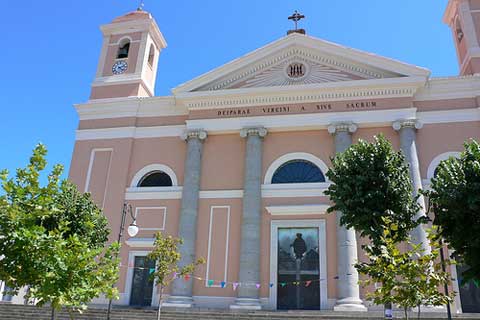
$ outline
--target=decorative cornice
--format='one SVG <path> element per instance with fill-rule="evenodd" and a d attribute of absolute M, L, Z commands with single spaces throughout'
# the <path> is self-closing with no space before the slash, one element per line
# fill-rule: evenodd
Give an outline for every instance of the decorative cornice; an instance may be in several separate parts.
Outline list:
<path fill-rule="evenodd" d="M 283 104 L 335 101 L 348 101 L 358 99 L 375 99 L 409 97 L 413 97 L 417 90 L 425 85 L 426 78 L 422 77 L 404 77 L 402 78 L 396 78 L 346 81 L 316 84 L 298 85 L 256 88 L 246 88 L 212 91 L 184 93 L 177 96 L 177 103 L 182 103 L 189 109 L 198 109 L 196 110 L 208 109 L 227 108 L 249 106 L 249 107 L 270 105 Z"/>
<path fill-rule="evenodd" d="M 243 138 L 245 138 L 249 136 L 256 135 L 262 138 L 266 136 L 267 134 L 267 130 L 263 127 L 253 127 L 251 128 L 244 128 L 240 130 L 240 136 Z"/>
<path fill-rule="evenodd" d="M 430 74 L 429 70 L 358 50 L 353 49 L 309 36 L 293 34 L 280 39 L 247 54 L 224 65 L 187 82 L 173 89 L 174 94 L 178 94 L 200 90 L 219 90 L 230 87 L 235 83 L 241 81 L 277 64 L 286 58 L 297 55 L 305 55 L 310 59 L 318 59 L 319 63 L 341 69 L 349 73 L 361 73 L 360 78 L 376 78 L 381 77 L 385 78 L 400 77 L 421 77 L 428 78 Z"/>
<path fill-rule="evenodd" d="M 183 133 L 181 137 L 183 140 L 187 141 L 190 139 L 197 139 L 201 141 L 205 140 L 207 137 L 207 132 L 203 130 L 199 129 L 195 130 L 188 130 Z"/>
<path fill-rule="evenodd" d="M 404 128 L 407 128 L 420 129 L 423 127 L 423 123 L 415 119 L 403 119 L 405 120 L 400 120 L 393 122 L 392 126 L 394 130 L 398 131 Z"/>
<path fill-rule="evenodd" d="M 357 131 L 358 127 L 356 124 L 349 122 L 351 123 L 346 122 L 348 123 L 334 123 L 328 126 L 328 132 L 333 135 L 334 134 L 335 134 L 338 132 L 344 132 L 353 133 Z"/>

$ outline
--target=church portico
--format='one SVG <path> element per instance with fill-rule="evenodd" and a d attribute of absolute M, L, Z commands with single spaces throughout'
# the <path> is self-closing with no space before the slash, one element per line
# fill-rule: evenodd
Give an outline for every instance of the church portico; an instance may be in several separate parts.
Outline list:
<path fill-rule="evenodd" d="M 79 124 L 69 177 L 84 191 L 89 192 L 104 211 L 114 232 L 119 225 L 118 217 L 124 202 L 131 204 L 139 227 L 138 236 L 124 240 L 120 255 L 122 264 L 118 286 L 122 298 L 116 304 L 148 307 L 158 303 L 158 291 L 148 277 L 148 272 L 155 267 L 146 257 L 153 245 L 154 233 L 159 232 L 183 238 L 182 265 L 202 256 L 207 262 L 186 278 L 178 279 L 166 291 L 164 306 L 240 309 L 368 311 L 364 289 L 359 287 L 355 262 L 364 257 L 361 246 L 364 242 L 354 231 L 340 226 L 341 212 L 326 214 L 331 201 L 324 193 L 330 184 L 326 174 L 336 153 L 342 152 L 360 139 L 370 140 L 382 133 L 396 149 L 404 151 L 415 190 L 426 188 L 440 159 L 460 151 L 465 139 L 480 138 L 480 75 L 463 73 L 460 77 L 432 78 L 429 70 L 387 58 L 342 46 L 306 35 L 298 30 L 236 60 L 174 88 L 170 97 L 153 97 L 159 52 L 166 47 L 166 43 L 150 13 L 126 15 L 101 28 L 106 38 L 90 100 L 75 106 L 79 116 Z M 425 232 L 420 228 L 412 234 L 418 243 L 426 243 Z"/>

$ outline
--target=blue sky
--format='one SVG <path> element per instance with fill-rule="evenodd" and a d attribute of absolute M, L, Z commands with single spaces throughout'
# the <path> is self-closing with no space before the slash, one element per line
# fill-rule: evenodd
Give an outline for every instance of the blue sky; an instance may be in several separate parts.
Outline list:
<path fill-rule="evenodd" d="M 168 43 L 168 47 L 162 52 L 156 86 L 156 95 L 168 95 L 171 88 L 281 37 L 293 25 L 286 19 L 296 8 L 308 17 L 300 24 L 310 35 L 351 47 L 389 57 L 430 69 L 434 76 L 456 75 L 458 71 L 453 41 L 448 27 L 442 23 L 442 16 L 448 0 L 352 0 L 332 1 L 310 0 L 178 0 L 174 1 L 145 0 L 145 9 L 153 14 Z M 87 101 L 100 52 L 101 38 L 99 26 L 137 7 L 138 0 L 89 0 L 75 1 L 1 0 L 0 5 L 3 14 L 0 23 L 4 48 L 0 56 L 1 83 L 0 88 L 1 121 L 0 132 L 0 168 L 14 169 L 25 165 L 35 144 L 41 141 L 49 148 L 49 164 L 62 163 L 68 168 L 74 144 L 74 134 L 78 120 L 72 104 Z"/>

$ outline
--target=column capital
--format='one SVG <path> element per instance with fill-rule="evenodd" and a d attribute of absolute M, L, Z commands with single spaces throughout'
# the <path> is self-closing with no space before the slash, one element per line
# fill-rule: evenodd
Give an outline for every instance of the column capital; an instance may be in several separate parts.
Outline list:
<path fill-rule="evenodd" d="M 266 136 L 267 134 L 267 129 L 266 129 L 263 127 L 252 127 L 248 128 L 245 128 L 241 129 L 240 133 L 240 137 L 245 138 L 251 135 L 257 135 L 262 138 Z"/>
<path fill-rule="evenodd" d="M 357 125 L 352 122 L 343 122 L 341 123 L 333 123 L 328 126 L 328 132 L 333 135 L 337 133 L 338 132 L 344 132 L 353 133 L 357 131 L 358 127 Z"/>
<path fill-rule="evenodd" d="M 183 133 L 181 137 L 183 141 L 184 140 L 187 141 L 192 138 L 195 138 L 201 141 L 205 140 L 207 137 L 207 133 L 205 130 L 199 129 L 197 130 L 187 130 Z"/>
<path fill-rule="evenodd" d="M 403 128 L 409 128 L 420 129 L 423 127 L 423 123 L 415 119 L 404 119 L 402 120 L 398 120 L 393 122 L 392 126 L 395 131 L 398 131 L 402 129 Z"/>

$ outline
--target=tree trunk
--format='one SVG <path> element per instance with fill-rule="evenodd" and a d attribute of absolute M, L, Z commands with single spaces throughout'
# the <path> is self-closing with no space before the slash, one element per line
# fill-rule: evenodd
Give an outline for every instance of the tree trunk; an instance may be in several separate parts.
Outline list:
<path fill-rule="evenodd" d="M 406 306 L 404 309 L 405 319 L 408 320 L 408 312 Z"/>
<path fill-rule="evenodd" d="M 420 319 L 421 309 L 421 305 L 419 303 L 418 307 L 418 310 L 417 319 Z"/>
<path fill-rule="evenodd" d="M 157 320 L 160 320 L 161 315 L 161 311 L 162 299 L 164 288 L 162 285 L 160 288 L 160 293 L 158 309 L 157 316 Z"/>

